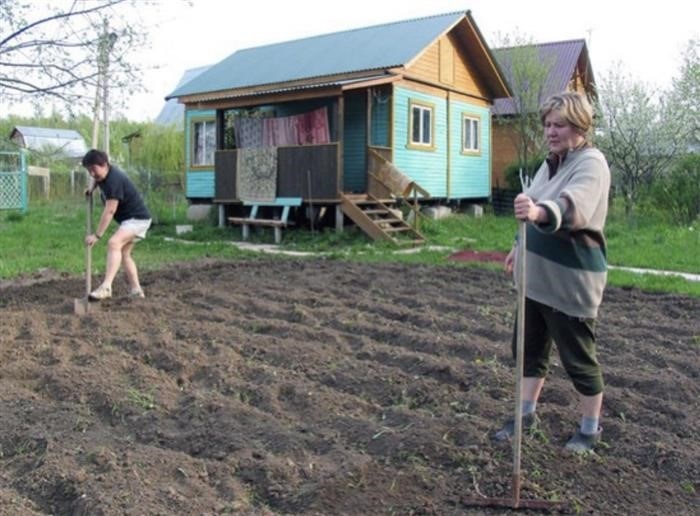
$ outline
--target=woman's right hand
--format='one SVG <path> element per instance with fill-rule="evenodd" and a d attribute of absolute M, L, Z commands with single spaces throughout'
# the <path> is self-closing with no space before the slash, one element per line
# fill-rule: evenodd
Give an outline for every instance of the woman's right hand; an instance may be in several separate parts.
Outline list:
<path fill-rule="evenodd" d="M 515 218 L 521 221 L 539 223 L 546 223 L 548 218 L 546 210 L 542 207 L 537 205 L 531 197 L 524 193 L 519 193 L 514 200 L 514 210 Z"/>
<path fill-rule="evenodd" d="M 99 237 L 94 233 L 91 234 L 86 236 L 84 241 L 86 246 L 91 247 L 95 245 L 99 239 Z"/>

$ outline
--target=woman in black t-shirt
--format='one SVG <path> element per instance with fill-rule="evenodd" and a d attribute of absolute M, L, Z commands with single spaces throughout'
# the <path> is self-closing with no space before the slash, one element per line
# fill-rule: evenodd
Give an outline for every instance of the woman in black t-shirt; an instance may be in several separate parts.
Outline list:
<path fill-rule="evenodd" d="M 110 164 L 107 155 L 103 151 L 92 149 L 82 158 L 82 164 L 93 179 L 93 183 L 86 193 L 90 195 L 99 186 L 104 208 L 94 233 L 86 236 L 85 241 L 86 246 L 93 246 L 104 234 L 113 219 L 119 224 L 119 228 L 109 239 L 107 245 L 107 256 L 105 276 L 102 284 L 89 294 L 89 298 L 93 300 L 107 299 L 112 296 L 112 284 L 119 268 L 123 265 L 129 287 L 129 295 L 133 297 L 145 297 L 139 281 L 137 268 L 131 254 L 135 243 L 144 238 L 151 224 L 151 216 L 139 192 L 126 174 L 115 166 Z"/>

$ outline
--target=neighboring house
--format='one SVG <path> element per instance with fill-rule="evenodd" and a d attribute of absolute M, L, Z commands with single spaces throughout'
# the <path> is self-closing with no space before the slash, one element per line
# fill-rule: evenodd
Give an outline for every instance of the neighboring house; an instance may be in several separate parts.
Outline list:
<path fill-rule="evenodd" d="M 184 105 L 179 103 L 175 98 L 168 99 L 154 121 L 157 125 L 173 125 L 178 129 L 183 129 L 184 125 Z M 180 80 L 176 86 L 176 89 L 181 87 L 189 81 L 209 68 L 211 66 L 203 66 L 186 70 L 183 74 Z"/>
<path fill-rule="evenodd" d="M 542 101 L 551 95 L 565 91 L 577 91 L 586 95 L 592 100 L 596 97 L 594 76 L 586 43 L 583 39 L 543 43 L 533 45 L 541 62 L 547 66 L 547 76 L 543 84 Z M 504 170 L 518 160 L 516 141 L 517 137 L 512 125 L 500 122 L 504 118 L 511 117 L 517 113 L 516 106 L 511 97 L 496 99 L 493 109 L 494 118 L 493 127 L 493 155 L 492 184 L 496 187 L 506 188 Z M 515 49 L 520 47 L 493 48 L 493 53 L 507 79 Z"/>
<path fill-rule="evenodd" d="M 177 99 L 185 105 L 186 195 L 192 202 L 214 202 L 220 204 L 220 213 L 257 194 L 269 197 L 302 197 L 305 204 L 336 206 L 345 202 L 349 194 L 378 194 L 385 185 L 375 181 L 379 169 L 387 166 L 434 198 L 447 200 L 488 199 L 491 189 L 491 106 L 494 100 L 511 94 L 495 60 L 469 12 L 455 12 L 239 50 L 174 90 L 166 99 Z"/>
<path fill-rule="evenodd" d="M 10 135 L 10 140 L 14 142 L 17 146 L 33 151 L 41 153 L 49 153 L 58 157 L 66 157 L 74 159 L 81 159 L 87 151 L 86 143 L 81 135 L 76 130 L 46 128 L 23 126 L 15 126 Z"/>

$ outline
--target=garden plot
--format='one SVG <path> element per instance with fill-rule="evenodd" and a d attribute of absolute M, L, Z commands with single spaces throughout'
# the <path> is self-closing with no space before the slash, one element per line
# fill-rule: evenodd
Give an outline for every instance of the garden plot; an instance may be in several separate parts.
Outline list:
<path fill-rule="evenodd" d="M 142 274 L 147 300 L 126 299 L 126 285 L 115 284 L 115 296 L 98 312 L 81 318 L 73 314 L 73 298 L 82 294 L 83 279 L 48 276 L 35 282 L 5 282 L 0 289 L 0 514 L 463 514 L 485 512 L 464 505 L 467 498 L 509 496 L 512 465 L 510 445 L 492 443 L 488 437 L 513 410 L 513 383 L 510 347 L 515 295 L 504 273 L 468 267 L 349 263 L 340 261 L 267 259 L 235 262 L 203 261 Z M 700 447 L 700 299 L 608 288 L 599 317 L 599 353 L 607 384 L 603 421 L 603 444 L 596 455 L 580 458 L 565 454 L 561 448 L 578 422 L 577 397 L 556 358 L 538 409 L 543 422 L 540 432 L 524 438 L 522 498 L 568 500 L 572 511 L 599 514 L 691 514 L 697 507 Z"/>

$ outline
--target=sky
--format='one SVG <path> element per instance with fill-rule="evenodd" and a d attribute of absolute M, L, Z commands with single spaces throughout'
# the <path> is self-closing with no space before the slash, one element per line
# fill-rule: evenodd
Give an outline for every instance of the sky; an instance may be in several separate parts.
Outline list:
<path fill-rule="evenodd" d="M 621 69 L 634 79 L 659 88 L 669 88 L 673 76 L 677 76 L 682 62 L 681 56 L 690 38 L 700 38 L 700 3 L 690 0 L 640 1 L 591 0 L 576 2 L 544 0 L 367 0 L 157 0 L 156 5 L 138 10 L 142 23 L 149 28 L 149 41 L 137 54 L 137 63 L 143 67 L 144 92 L 133 95 L 129 100 L 129 107 L 121 114 L 134 121 L 152 121 L 163 107 L 165 96 L 174 90 L 185 70 L 216 63 L 240 49 L 418 17 L 469 10 L 488 44 L 494 48 L 508 36 L 516 35 L 535 42 L 559 41 L 584 38 L 587 42 L 594 73 L 598 82 L 611 69 Z"/>

